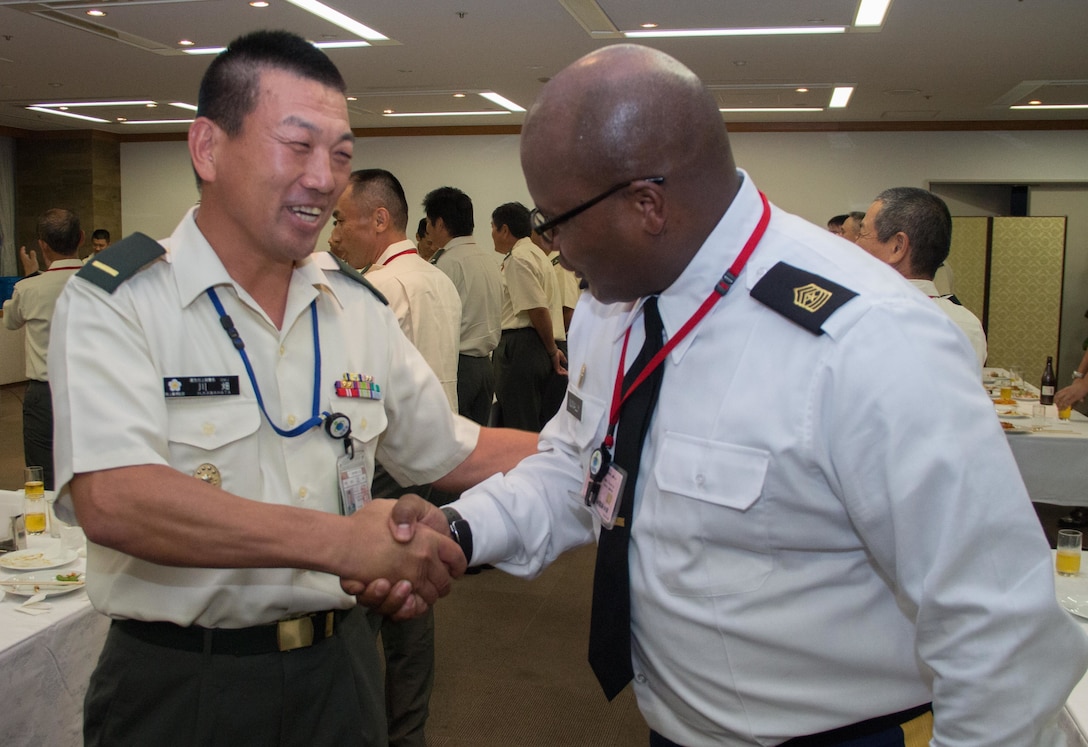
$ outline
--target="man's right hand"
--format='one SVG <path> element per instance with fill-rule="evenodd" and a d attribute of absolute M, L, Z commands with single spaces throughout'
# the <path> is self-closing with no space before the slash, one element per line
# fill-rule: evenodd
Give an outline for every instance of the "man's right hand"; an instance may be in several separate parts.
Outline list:
<path fill-rule="evenodd" d="M 25 245 L 19 248 L 20 261 L 22 265 L 25 278 L 40 271 L 40 267 L 36 252 L 28 252 Z"/>
<path fill-rule="evenodd" d="M 356 534 L 350 551 L 355 557 L 348 561 L 354 570 L 342 574 L 341 585 L 345 592 L 356 596 L 362 604 L 402 619 L 420 614 L 450 591 L 452 580 L 463 574 L 467 564 L 460 547 L 448 537 L 448 529 L 441 511 L 415 496 L 403 505 L 398 501 L 373 501 L 350 518 L 356 525 Z M 410 596 L 407 590 L 402 582 L 410 584 Z"/>

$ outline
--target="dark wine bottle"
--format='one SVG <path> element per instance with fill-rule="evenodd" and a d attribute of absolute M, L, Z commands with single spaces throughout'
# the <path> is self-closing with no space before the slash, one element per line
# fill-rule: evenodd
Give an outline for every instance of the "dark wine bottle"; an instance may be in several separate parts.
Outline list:
<path fill-rule="evenodd" d="M 1042 376 L 1040 388 L 1040 403 L 1044 405 L 1051 405 L 1054 401 L 1054 396 L 1056 389 L 1056 378 L 1053 367 L 1053 360 L 1051 356 L 1047 356 L 1046 365 Z"/>

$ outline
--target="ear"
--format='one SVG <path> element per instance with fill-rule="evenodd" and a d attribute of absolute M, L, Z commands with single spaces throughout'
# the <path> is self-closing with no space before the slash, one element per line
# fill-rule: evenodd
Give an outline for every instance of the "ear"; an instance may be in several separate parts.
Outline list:
<path fill-rule="evenodd" d="M 663 186 L 652 182 L 637 182 L 635 188 L 634 203 L 641 215 L 643 228 L 646 232 L 656 236 L 664 231 L 667 220 L 667 209 Z"/>
<path fill-rule="evenodd" d="M 911 249 L 909 237 L 905 232 L 900 231 L 893 236 L 891 242 L 890 264 L 898 264 L 904 262 L 910 265 L 910 251 Z"/>
<path fill-rule="evenodd" d="M 381 233 L 391 228 L 391 218 L 388 210 L 384 207 L 378 207 L 373 214 L 373 220 L 376 232 Z"/>
<path fill-rule="evenodd" d="M 206 117 L 198 117 L 190 127 L 188 135 L 188 145 L 194 170 L 203 182 L 209 183 L 215 181 L 216 173 L 215 157 L 218 144 L 225 134 L 216 124 Z"/>

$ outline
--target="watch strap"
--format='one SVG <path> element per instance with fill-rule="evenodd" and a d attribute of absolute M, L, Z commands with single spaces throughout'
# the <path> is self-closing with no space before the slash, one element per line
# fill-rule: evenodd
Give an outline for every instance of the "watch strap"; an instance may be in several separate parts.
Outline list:
<path fill-rule="evenodd" d="M 441 510 L 448 521 L 448 527 L 451 538 L 459 545 L 466 559 L 466 563 L 471 564 L 473 548 L 472 532 L 469 523 L 455 509 L 442 506 Z"/>

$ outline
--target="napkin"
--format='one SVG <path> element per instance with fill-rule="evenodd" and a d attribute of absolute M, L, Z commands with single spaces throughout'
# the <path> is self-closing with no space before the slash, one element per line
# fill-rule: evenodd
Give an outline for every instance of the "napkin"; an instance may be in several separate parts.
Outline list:
<path fill-rule="evenodd" d="M 38 615 L 48 613 L 52 608 L 52 604 L 45 602 L 46 595 L 41 593 L 32 596 L 27 599 L 21 604 L 15 608 L 16 611 L 31 615 Z"/>

